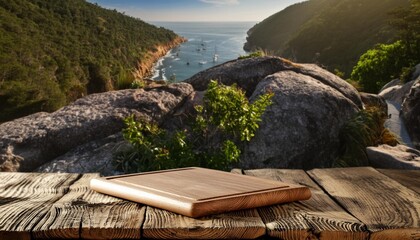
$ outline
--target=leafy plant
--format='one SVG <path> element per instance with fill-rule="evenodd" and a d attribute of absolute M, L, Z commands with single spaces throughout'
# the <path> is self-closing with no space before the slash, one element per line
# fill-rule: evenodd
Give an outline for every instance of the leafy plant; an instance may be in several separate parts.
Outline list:
<path fill-rule="evenodd" d="M 351 75 L 352 79 L 359 81 L 364 91 L 372 93 L 376 93 L 388 82 L 393 78 L 399 77 L 401 69 L 407 64 L 405 58 L 404 52 L 405 52 L 404 46 L 400 40 L 392 44 L 381 44 L 363 54 L 355 67 L 354 67 Z"/>
<path fill-rule="evenodd" d="M 125 120 L 126 127 L 123 131 L 124 138 L 131 143 L 133 149 L 117 154 L 116 163 L 126 172 L 132 172 L 157 170 L 193 166 L 197 166 L 225 170 L 229 169 L 232 165 L 238 161 L 241 153 L 241 144 L 250 141 L 254 136 L 265 110 L 271 103 L 272 94 L 265 94 L 253 103 L 249 103 L 243 91 L 234 86 L 219 85 L 216 81 L 212 81 L 209 85 L 207 92 L 204 97 L 204 104 L 196 106 L 197 114 L 193 121 L 192 125 L 184 130 L 170 133 L 158 127 L 157 123 L 150 123 L 143 121 L 135 122 L 134 117 L 130 117 Z"/>
<path fill-rule="evenodd" d="M 367 109 L 361 111 L 352 119 L 348 123 L 344 125 L 340 132 L 341 156 L 333 165 L 335 167 L 344 167 L 365 166 L 370 165 L 366 153 L 366 147 L 371 146 L 376 146 L 382 144 L 386 144 L 394 146 L 400 142 L 393 133 L 383 126 L 387 118 L 387 115 L 377 107 L 368 107 Z"/>
<path fill-rule="evenodd" d="M 420 0 L 410 0 L 410 7 L 394 10 L 391 14 L 393 17 L 391 24 L 398 32 L 399 40 L 391 44 L 379 44 L 373 49 L 369 50 L 361 56 L 357 64 L 354 68 L 351 76 L 354 80 L 358 80 L 366 92 L 377 93 L 385 84 L 394 78 L 400 78 L 403 82 L 408 80 L 410 76 L 409 71 L 414 66 L 420 62 L 420 24 L 418 19 L 420 19 Z"/>
<path fill-rule="evenodd" d="M 125 172 L 139 172 L 174 168 L 180 166 L 187 166 L 192 165 L 192 151 L 186 143 L 186 137 L 185 132 L 180 131 L 172 135 L 161 129 L 159 127 L 156 123 L 149 123 L 145 121 L 135 121 L 134 116 L 129 116 L 125 121 L 126 127 L 123 131 L 124 138 L 131 143 L 132 149 L 118 153 L 115 160 L 118 166 Z"/>

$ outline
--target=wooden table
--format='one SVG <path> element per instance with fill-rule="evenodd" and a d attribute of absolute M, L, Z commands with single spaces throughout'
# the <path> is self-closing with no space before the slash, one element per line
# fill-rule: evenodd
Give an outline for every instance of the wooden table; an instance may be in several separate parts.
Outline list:
<path fill-rule="evenodd" d="M 0 239 L 33 239 L 58 238 L 73 239 L 77 238 L 90 239 L 186 238 L 198 239 L 264 238 L 272 237 L 284 239 L 420 239 L 420 171 L 386 170 L 376 170 L 372 168 L 348 168 L 344 169 L 317 169 L 309 171 L 269 169 L 244 171 L 236 169 L 235 173 L 255 176 L 308 186 L 313 194 L 311 200 L 223 214 L 197 219 L 193 219 L 165 211 L 103 195 L 89 190 L 88 185 L 90 179 L 98 174 L 5 173 L 0 173 Z"/>

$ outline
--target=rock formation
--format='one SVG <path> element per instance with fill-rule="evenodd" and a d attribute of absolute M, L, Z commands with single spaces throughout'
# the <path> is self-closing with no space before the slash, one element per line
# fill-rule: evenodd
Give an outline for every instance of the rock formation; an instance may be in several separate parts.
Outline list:
<path fill-rule="evenodd" d="M 380 91 L 379 95 L 388 101 L 389 101 L 395 104 L 401 105 L 406 97 L 415 81 L 414 80 L 402 85 L 401 86 L 400 81 L 401 80 L 397 79 L 392 81 L 388 84 Z"/>
<path fill-rule="evenodd" d="M 161 121 L 181 104 L 186 96 L 190 95 L 193 90 L 189 84 L 179 83 L 166 86 L 149 89 L 115 91 L 111 92 L 90 95 L 75 102 L 53 113 L 39 113 L 1 124 L 0 129 L 0 170 L 31 171 L 43 164 L 83 144 L 106 137 L 121 131 L 124 125 L 123 119 L 133 114 L 140 118 L 157 121 Z"/>
<path fill-rule="evenodd" d="M 260 58 L 252 58 L 241 60 L 235 60 L 222 64 L 201 72 L 193 76 L 185 81 L 193 86 L 195 90 L 204 91 L 211 80 L 217 80 L 226 85 L 231 85 L 235 83 L 247 92 L 247 96 L 251 96 L 259 82 L 269 75 L 282 71 L 292 71 L 300 74 L 309 76 L 318 81 L 333 88 L 352 101 L 360 108 L 363 106 L 359 95 L 355 89 L 349 84 L 345 83 L 342 79 L 324 69 L 321 68 L 313 64 L 297 64 L 281 58 L 275 57 L 262 57 Z"/>
<path fill-rule="evenodd" d="M 280 58 L 272 57 L 261 57 L 229 62 L 202 72 L 185 81 L 194 85 L 195 90 L 204 90 L 210 80 L 216 79 L 227 85 L 235 83 L 246 89 L 247 93 L 251 95 L 251 101 L 260 95 L 269 92 L 274 92 L 273 105 L 269 107 L 263 117 L 263 121 L 255 137 L 246 148 L 242 155 L 240 167 L 249 168 L 273 167 L 280 168 L 298 168 L 329 167 L 332 161 L 338 154 L 337 149 L 339 145 L 338 133 L 341 126 L 353 116 L 362 106 L 360 96 L 352 86 L 338 77 L 321 68 L 311 64 L 296 64 Z"/>
<path fill-rule="evenodd" d="M 420 63 L 414 69 L 413 67 L 411 79 L 408 83 L 402 84 L 399 79 L 392 80 L 381 89 L 379 96 L 382 96 L 386 101 L 388 105 L 388 110 L 390 114 L 390 119 L 387 120 L 386 127 L 399 136 L 406 145 L 420 149 L 420 145 L 419 141 L 420 137 L 420 128 L 418 127 L 420 124 L 420 101 L 418 92 L 420 77 Z"/>
<path fill-rule="evenodd" d="M 420 149 L 420 77 L 418 77 L 407 96 L 402 105 L 402 112 L 405 123 L 408 130 L 414 146 L 418 149 Z"/>
<path fill-rule="evenodd" d="M 378 168 L 393 169 L 413 169 L 420 170 L 420 151 L 408 147 L 403 145 L 398 145 L 394 147 L 387 145 L 381 145 L 377 147 L 367 147 L 367 153 L 369 160 L 370 164 L 374 167 Z"/>
<path fill-rule="evenodd" d="M 338 156 L 339 140 L 339 130 L 358 110 L 358 106 L 338 91 L 310 76 L 301 74 L 291 71 L 283 71 L 266 77 L 258 86 L 250 100 L 256 99 L 259 95 L 269 92 L 274 92 L 273 104 L 264 115 L 262 124 L 255 137 L 249 144 L 243 154 L 241 167 L 250 168 L 274 167 L 279 168 L 303 168 L 308 169 L 316 167 L 330 167 L 332 160 Z"/>
<path fill-rule="evenodd" d="M 101 139 L 92 141 L 77 147 L 51 161 L 46 163 L 35 170 L 37 172 L 55 172 L 59 173 L 63 172 L 70 173 L 86 173 L 97 172 L 104 176 L 123 174 L 117 170 L 114 161 L 115 153 L 128 147 L 129 147 L 129 143 L 124 140 L 121 133 L 120 133 Z"/>

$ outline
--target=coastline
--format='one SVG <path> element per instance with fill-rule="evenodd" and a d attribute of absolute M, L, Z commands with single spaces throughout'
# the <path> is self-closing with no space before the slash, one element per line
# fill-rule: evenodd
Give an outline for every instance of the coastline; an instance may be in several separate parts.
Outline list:
<path fill-rule="evenodd" d="M 135 79 L 139 79 L 142 80 L 146 79 L 151 76 L 152 76 L 154 67 L 158 60 L 163 57 L 170 51 L 174 48 L 187 41 L 187 39 L 180 36 L 178 36 L 172 41 L 166 44 L 157 46 L 155 51 L 150 51 L 146 54 L 145 58 L 137 63 L 137 67 L 133 73 Z"/>

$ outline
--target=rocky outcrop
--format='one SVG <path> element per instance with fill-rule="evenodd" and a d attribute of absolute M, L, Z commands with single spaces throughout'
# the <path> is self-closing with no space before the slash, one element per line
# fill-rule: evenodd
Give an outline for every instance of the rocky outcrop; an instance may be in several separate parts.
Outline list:
<path fill-rule="evenodd" d="M 420 64 L 418 64 L 413 68 L 412 73 L 411 79 L 416 79 L 420 77 Z"/>
<path fill-rule="evenodd" d="M 157 121 L 163 121 L 165 117 L 183 103 L 184 99 L 194 91 L 189 84 L 181 83 L 149 89 L 115 91 L 90 95 L 75 102 L 53 113 L 40 113 L 32 115 L 9 122 L 4 123 L 0 125 L 0 170 L 31 171 L 43 164 L 67 152 L 76 147 L 95 140 L 107 137 L 120 131 L 123 127 L 123 118 L 133 114 L 140 118 Z"/>
<path fill-rule="evenodd" d="M 227 85 L 236 84 L 246 90 L 247 94 L 251 96 L 251 100 L 255 100 L 259 95 L 269 92 L 274 93 L 273 102 L 264 115 L 260 128 L 253 139 L 247 146 L 242 155 L 240 167 L 247 168 L 261 168 L 265 167 L 288 168 L 300 168 L 329 167 L 336 156 L 339 143 L 338 135 L 340 129 L 363 105 L 359 94 L 351 85 L 333 74 L 313 64 L 297 64 L 278 57 L 262 57 L 231 61 L 199 73 L 185 81 L 193 85 L 195 90 L 203 91 L 211 80 L 217 80 Z"/>
<path fill-rule="evenodd" d="M 251 99 L 252 101 L 262 94 L 269 92 L 274 92 L 273 105 L 269 107 L 263 117 L 263 121 L 255 137 L 248 145 L 242 156 L 241 167 L 250 168 L 274 167 L 279 168 L 301 168 L 308 169 L 316 167 L 330 167 L 334 158 L 338 156 L 339 140 L 339 132 L 341 127 L 359 110 L 356 104 L 334 88 L 327 85 L 313 77 L 292 71 L 282 71 L 267 77 L 259 83 Z"/>
<path fill-rule="evenodd" d="M 103 139 L 96 140 L 79 146 L 63 155 L 41 166 L 34 171 L 39 172 L 73 173 L 99 173 L 103 176 L 108 176 L 122 174 L 122 172 L 117 171 L 114 160 L 115 156 L 115 153 L 127 148 L 128 148 L 129 143 L 124 140 L 121 133 L 112 135 Z"/>
<path fill-rule="evenodd" d="M 413 145 L 418 149 L 420 149 L 420 78 L 419 76 L 413 85 L 409 93 L 403 103 L 402 108 L 402 112 L 404 120 L 412 141 Z"/>
<path fill-rule="evenodd" d="M 329 86 L 339 92 L 359 107 L 362 108 L 362 102 L 359 95 L 355 89 L 340 78 L 324 69 L 321 68 L 313 64 L 297 64 L 278 57 L 262 57 L 258 58 L 251 58 L 238 61 L 237 59 L 201 72 L 186 80 L 185 82 L 189 83 L 193 86 L 195 90 L 204 91 L 211 80 L 217 80 L 226 85 L 236 84 L 247 92 L 247 96 L 251 96 L 259 82 L 269 75 L 282 71 L 292 71 L 304 75 L 309 76 L 321 83 Z"/>
<path fill-rule="evenodd" d="M 212 68 L 195 75 L 187 80 L 196 90 L 203 91 L 211 80 L 217 80 L 227 85 L 236 84 L 246 90 L 247 94 L 251 96 L 251 100 L 255 100 L 260 95 L 269 92 L 274 93 L 273 104 L 265 113 L 260 128 L 257 132 L 255 137 L 246 147 L 242 155 L 240 167 L 247 168 L 262 168 L 266 167 L 287 168 L 300 168 L 327 167 L 331 165 L 332 161 L 338 154 L 339 141 L 338 137 L 340 129 L 363 105 L 359 94 L 351 85 L 333 74 L 313 64 L 297 64 L 278 57 L 263 57 L 232 61 Z"/>
<path fill-rule="evenodd" d="M 411 88 L 415 81 L 411 81 L 405 84 L 401 85 L 399 79 L 397 79 L 399 84 L 395 84 L 395 80 L 390 82 L 388 87 L 384 87 L 379 94 L 379 95 L 388 101 L 401 105 L 408 94 Z"/>
<path fill-rule="evenodd" d="M 368 147 L 366 151 L 369 159 L 370 164 L 374 167 L 378 168 L 393 169 L 411 169 L 420 170 L 420 151 L 408 147 L 403 145 L 398 145 L 394 147 L 387 145 L 381 145 L 377 147 Z"/>
<path fill-rule="evenodd" d="M 166 44 L 158 45 L 156 46 L 154 51 L 150 51 L 146 53 L 146 56 L 137 63 L 137 66 L 133 74 L 136 79 L 143 79 L 152 75 L 153 67 L 158 60 L 162 57 L 166 55 L 170 50 L 178 46 L 184 42 L 187 41 L 185 38 L 180 37 L 176 37 L 175 39 L 170 42 Z"/>

